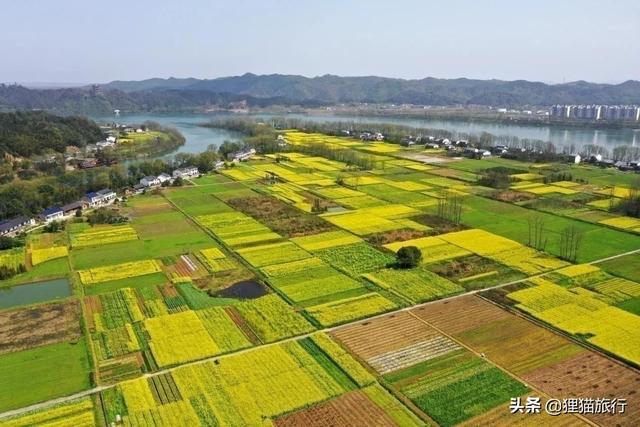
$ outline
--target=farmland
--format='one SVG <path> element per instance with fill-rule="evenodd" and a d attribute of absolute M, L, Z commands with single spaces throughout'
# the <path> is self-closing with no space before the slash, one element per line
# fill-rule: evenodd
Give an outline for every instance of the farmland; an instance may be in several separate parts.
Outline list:
<path fill-rule="evenodd" d="M 0 314 L 0 413 L 61 397 L 63 402 L 8 418 L 0 414 L 0 425 L 177 425 L 478 425 L 508 422 L 510 397 L 540 395 L 546 398 L 613 396 L 630 399 L 627 414 L 620 418 L 591 415 L 588 420 L 601 425 L 637 425 L 640 421 L 640 407 L 632 400 L 638 383 L 640 292 L 636 250 L 640 249 L 635 220 L 610 212 L 602 199 L 625 197 L 625 190 L 605 180 L 596 185 L 566 180 L 545 184 L 545 166 L 509 162 L 448 159 L 437 166 L 412 159 L 415 149 L 287 130 L 286 137 L 292 147 L 321 143 L 360 154 L 371 162 L 370 169 L 295 151 L 263 155 L 193 180 L 183 187 L 169 187 L 120 200 L 113 208 L 128 220 L 123 224 L 90 224 L 84 217 L 74 218 L 63 231 L 34 231 L 19 247 L 0 251 L 0 265 L 21 270 L 0 285 L 10 290 L 42 280 L 65 279 L 70 293 L 57 300 L 14 304 Z M 505 166 L 514 169 L 508 188 L 497 191 L 477 183 L 483 168 Z M 567 255 L 562 236 L 568 226 L 581 232 L 577 253 Z M 398 251 L 408 246 L 419 248 L 420 256 L 410 267 L 402 263 Z M 442 207 L 454 197 L 462 204 L 459 218 Z M 552 420 L 564 425 L 580 424 L 584 418 L 565 416 Z M 85 390 L 92 396 L 79 400 L 64 397 Z M 533 217 L 543 229 L 534 240 Z M 532 422 L 518 414 L 516 422 Z"/>

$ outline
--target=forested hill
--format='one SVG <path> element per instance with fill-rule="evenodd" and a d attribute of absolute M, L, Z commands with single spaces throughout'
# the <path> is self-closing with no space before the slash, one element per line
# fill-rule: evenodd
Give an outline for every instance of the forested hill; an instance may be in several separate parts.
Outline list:
<path fill-rule="evenodd" d="M 450 106 L 455 105 L 480 105 L 500 107 L 547 106 L 555 104 L 640 104 L 640 81 L 629 81 L 616 85 L 581 82 L 553 85 L 538 82 L 458 79 L 450 80 L 429 78 L 418 80 L 408 80 L 374 77 L 341 77 L 328 75 L 314 78 L 286 75 L 245 75 L 207 80 L 189 79 L 152 79 L 141 81 L 117 81 L 103 85 L 97 90 L 89 88 L 47 89 L 31 89 L 14 85 L 0 85 L 0 111 L 40 109 L 66 114 L 82 114 L 95 115 L 112 113 L 115 108 L 125 112 L 189 112 L 217 108 L 235 108 L 239 106 L 262 107 L 275 105 L 312 107 L 342 103 L 383 103 Z"/>
<path fill-rule="evenodd" d="M 281 98 L 255 98 L 251 96 L 198 90 L 159 89 L 130 92 L 106 88 L 97 91 L 86 88 L 42 89 L 32 89 L 17 85 L 0 85 L 0 111 L 41 109 L 63 114 L 72 114 L 95 115 L 111 114 L 116 109 L 126 112 L 189 112 L 218 107 L 223 108 L 232 108 L 238 105 L 260 106 L 301 104 L 311 106 L 321 105 L 316 102 L 300 103 Z"/>
<path fill-rule="evenodd" d="M 640 104 L 640 81 L 629 81 L 615 85 L 590 83 L 582 81 L 556 85 L 520 80 L 516 81 L 428 78 L 417 80 L 406 80 L 371 76 L 363 77 L 343 77 L 328 75 L 311 78 L 293 75 L 257 75 L 248 73 L 241 76 L 228 77 L 206 80 L 169 78 L 127 82 L 115 81 L 105 85 L 105 89 L 115 89 L 128 92 L 170 90 L 184 91 L 188 90 L 245 95 L 257 98 L 281 98 L 297 102 L 310 101 L 329 103 L 355 102 L 390 103 L 407 103 L 427 105 L 464 105 L 471 104 L 497 106 L 509 106 L 567 104 Z"/>
<path fill-rule="evenodd" d="M 48 149 L 63 153 L 66 146 L 71 145 L 80 147 L 100 140 L 104 136 L 97 123 L 82 117 L 63 117 L 44 112 L 31 111 L 29 112 L 22 112 L 0 113 L 0 157 L 6 153 L 25 157 L 41 153 Z"/>

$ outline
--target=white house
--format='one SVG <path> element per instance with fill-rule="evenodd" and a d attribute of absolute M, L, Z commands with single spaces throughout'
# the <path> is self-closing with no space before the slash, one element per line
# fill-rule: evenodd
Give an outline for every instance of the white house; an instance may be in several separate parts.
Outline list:
<path fill-rule="evenodd" d="M 35 219 L 24 216 L 8 219 L 0 222 L 0 236 L 7 236 L 16 234 L 30 226 L 35 225 Z"/>
<path fill-rule="evenodd" d="M 140 184 L 144 186 L 144 187 L 148 187 L 159 186 L 161 183 L 158 177 L 152 176 L 145 176 L 147 177 L 143 177 L 140 181 Z"/>
<path fill-rule="evenodd" d="M 115 145 L 115 141 L 103 140 L 105 141 L 100 141 L 95 144 L 98 149 L 103 149 L 107 148 L 112 147 Z"/>
<path fill-rule="evenodd" d="M 172 177 L 169 175 L 165 173 L 161 173 L 157 178 L 161 185 L 162 184 L 166 182 L 170 182 L 172 181 Z"/>
<path fill-rule="evenodd" d="M 61 208 L 57 207 L 52 207 L 54 208 L 49 208 L 43 211 L 40 216 L 43 221 L 47 223 L 49 223 L 58 220 L 62 220 L 64 216 L 63 210 Z"/>
<path fill-rule="evenodd" d="M 106 139 L 107 142 L 111 142 L 115 144 L 117 141 L 116 137 L 114 136 L 108 136 Z"/>
<path fill-rule="evenodd" d="M 232 158 L 234 162 L 238 162 L 245 161 L 249 159 L 254 155 L 256 154 L 256 150 L 252 148 L 248 149 L 237 152 L 232 154 Z"/>
<path fill-rule="evenodd" d="M 113 203 L 117 197 L 116 193 L 109 189 L 103 189 L 99 191 L 87 193 L 84 198 L 84 202 L 91 208 L 109 205 Z"/>
<path fill-rule="evenodd" d="M 217 161 L 215 164 L 215 170 L 219 170 L 223 168 L 225 164 L 223 161 Z"/>
<path fill-rule="evenodd" d="M 174 179 L 179 177 L 184 179 L 187 178 L 197 177 L 199 174 L 198 168 L 196 167 L 184 167 L 186 168 L 181 168 L 174 170 L 172 174 Z"/>

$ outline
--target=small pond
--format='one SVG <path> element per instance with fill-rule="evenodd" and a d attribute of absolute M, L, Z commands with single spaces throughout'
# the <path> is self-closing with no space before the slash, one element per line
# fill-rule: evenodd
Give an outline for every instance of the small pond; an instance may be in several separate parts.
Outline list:
<path fill-rule="evenodd" d="M 6 288 L 0 288 L 0 309 L 4 309 L 19 306 L 37 303 L 67 297 L 71 295 L 71 288 L 68 280 L 64 278 L 13 286 Z"/>
<path fill-rule="evenodd" d="M 248 299 L 254 299 L 265 295 L 268 293 L 266 288 L 258 282 L 250 280 L 238 282 L 220 291 L 216 292 L 217 297 Z"/>

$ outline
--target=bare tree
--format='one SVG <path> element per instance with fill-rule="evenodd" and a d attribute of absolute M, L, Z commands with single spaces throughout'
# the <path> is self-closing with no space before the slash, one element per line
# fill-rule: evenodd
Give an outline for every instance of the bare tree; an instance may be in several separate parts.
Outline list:
<path fill-rule="evenodd" d="M 461 220 L 462 210 L 462 200 L 459 196 L 455 195 L 451 196 L 448 191 L 443 191 L 442 196 L 438 199 L 437 212 L 437 216 L 450 221 L 456 224 L 460 224 Z"/>
<path fill-rule="evenodd" d="M 528 246 L 543 252 L 547 243 L 547 239 L 545 236 L 545 222 L 542 216 L 536 215 L 538 216 L 533 216 L 528 219 L 529 233 Z"/>
<path fill-rule="evenodd" d="M 563 229 L 560 234 L 560 257 L 571 262 L 575 262 L 577 259 L 579 250 L 582 243 L 584 232 L 574 225 L 572 225 Z"/>

